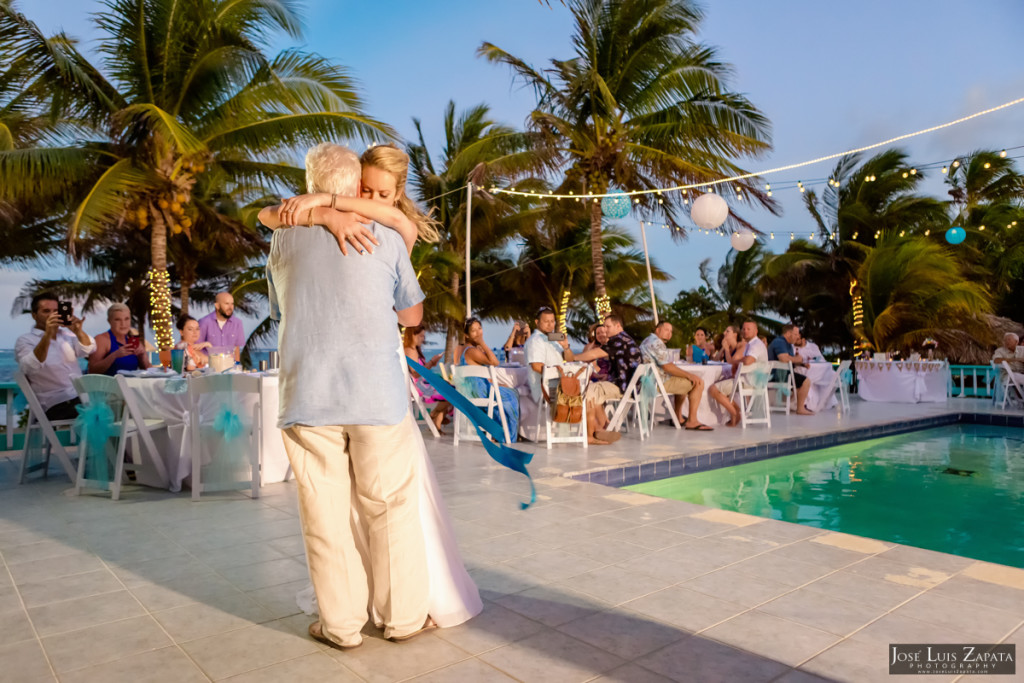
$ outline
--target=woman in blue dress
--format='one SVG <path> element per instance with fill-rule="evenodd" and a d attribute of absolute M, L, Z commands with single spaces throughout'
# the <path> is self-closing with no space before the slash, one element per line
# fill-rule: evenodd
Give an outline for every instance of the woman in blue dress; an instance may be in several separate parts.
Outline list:
<path fill-rule="evenodd" d="M 95 335 L 96 350 L 89 356 L 88 373 L 114 376 L 120 371 L 132 371 L 149 368 L 148 355 L 143 338 L 131 334 L 131 314 L 127 304 L 115 303 L 110 306 L 107 315 L 110 328 L 106 333 Z"/>
<path fill-rule="evenodd" d="M 484 343 L 482 324 L 477 318 L 469 318 L 464 325 L 465 341 L 459 357 L 459 365 L 492 366 L 498 366 L 499 362 L 493 351 Z M 498 387 L 504 409 L 505 418 L 512 441 L 517 441 L 520 408 L 518 394 L 515 389 L 503 386 Z M 476 397 L 485 398 L 490 392 L 490 382 L 482 378 L 472 377 L 467 379 L 473 392 Z"/>

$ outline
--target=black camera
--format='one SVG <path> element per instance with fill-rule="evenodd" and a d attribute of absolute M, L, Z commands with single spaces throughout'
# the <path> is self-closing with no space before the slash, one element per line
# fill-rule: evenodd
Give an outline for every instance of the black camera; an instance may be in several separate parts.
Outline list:
<path fill-rule="evenodd" d="M 73 311 L 73 307 L 72 302 L 64 301 L 59 301 L 57 311 L 59 316 L 60 324 L 64 326 L 68 326 L 72 323 Z"/>

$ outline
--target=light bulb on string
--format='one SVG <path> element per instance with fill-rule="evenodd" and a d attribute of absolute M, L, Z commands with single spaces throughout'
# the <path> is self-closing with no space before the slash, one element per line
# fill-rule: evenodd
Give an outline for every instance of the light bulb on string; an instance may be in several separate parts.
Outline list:
<path fill-rule="evenodd" d="M 1007 153 L 1005 149 L 1003 149 L 999 154 L 999 155 L 1001 158 L 1005 158 L 1007 155 Z"/>
<path fill-rule="evenodd" d="M 941 172 L 943 175 L 947 174 L 948 170 L 947 166 L 944 165 L 942 168 Z"/>
<path fill-rule="evenodd" d="M 952 162 L 952 166 L 953 168 L 957 168 L 961 165 L 960 164 L 959 160 L 954 160 L 956 161 Z"/>

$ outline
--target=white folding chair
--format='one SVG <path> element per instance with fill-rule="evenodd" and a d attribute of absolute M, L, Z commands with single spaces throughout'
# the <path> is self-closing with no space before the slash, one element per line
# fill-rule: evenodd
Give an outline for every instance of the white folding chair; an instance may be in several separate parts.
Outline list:
<path fill-rule="evenodd" d="M 260 396 L 260 380 L 258 376 L 237 373 L 208 375 L 189 378 L 192 500 L 197 501 L 203 491 L 234 490 L 250 488 L 252 498 L 259 498 L 262 431 Z M 240 422 L 241 434 L 231 435 L 221 428 L 235 418 Z M 243 458 L 233 458 L 231 453 L 222 452 L 221 448 L 247 448 Z M 225 482 L 207 482 L 204 477 L 213 478 L 214 472 L 224 474 Z M 210 458 L 204 463 L 202 448 L 204 442 L 210 450 Z M 251 409 L 245 406 L 246 397 L 255 397 Z M 248 469 L 248 480 L 240 478 L 246 465 Z M 243 440 L 235 444 L 235 439 Z"/>
<path fill-rule="evenodd" d="M 1024 402 L 1024 386 L 1015 378 L 1012 370 L 1006 360 L 1001 362 L 1001 367 L 1005 374 L 1002 375 L 1001 379 L 1003 383 L 1003 395 L 1001 405 L 1001 409 L 1005 409 L 1008 402 L 1012 402 L 1010 398 L 1010 390 L 1014 389 L 1017 395 L 1017 400 Z"/>
<path fill-rule="evenodd" d="M 539 440 L 541 420 L 545 427 L 547 448 L 550 449 L 553 443 L 581 443 L 585 449 L 588 448 L 587 401 L 583 401 L 582 417 L 578 424 L 568 423 L 555 423 L 552 419 L 552 410 L 557 398 L 557 392 L 550 389 L 560 379 L 559 368 L 565 373 L 577 373 L 582 365 L 578 363 L 567 363 L 562 366 L 545 366 L 541 377 L 543 390 L 549 393 L 547 399 L 542 395 L 537 414 L 537 432 Z M 581 395 L 585 399 L 586 391 L 589 381 L 592 367 L 585 363 L 583 373 L 579 376 Z M 567 436 L 561 433 L 567 431 Z M 560 434 L 555 435 L 556 429 Z"/>
<path fill-rule="evenodd" d="M 138 433 L 143 449 L 149 460 L 157 477 L 157 481 L 151 483 L 154 487 L 170 487 L 170 478 L 164 462 L 159 453 L 153 440 L 152 433 L 167 427 L 166 422 L 160 419 L 145 417 L 137 398 L 129 383 L 128 378 L 123 375 L 116 375 L 115 379 L 121 394 L 127 414 L 134 424 L 134 428 Z"/>
<path fill-rule="evenodd" d="M 747 365 L 740 365 L 737 375 L 732 398 L 740 408 L 742 428 L 746 428 L 748 424 L 765 424 L 770 430 L 771 422 L 769 398 L 767 388 L 771 370 L 770 363 L 755 363 Z M 763 409 L 764 418 L 751 417 L 758 405 Z"/>
<path fill-rule="evenodd" d="M 649 419 L 644 419 L 641 408 L 641 400 L 642 382 L 649 373 L 654 372 L 653 366 L 648 363 L 641 363 L 635 371 L 621 398 L 614 400 L 608 400 L 605 404 L 606 412 L 610 413 L 607 429 L 611 431 L 618 431 L 629 423 L 629 418 L 632 417 L 639 431 L 641 440 L 645 440 L 649 436 L 651 427 Z M 654 412 L 656 399 L 650 407 L 650 413 Z"/>
<path fill-rule="evenodd" d="M 74 420 L 49 420 L 27 378 L 21 371 L 17 370 L 14 374 L 14 378 L 27 403 L 29 412 L 24 437 L 24 444 L 19 473 L 19 484 L 24 483 L 28 474 L 38 470 L 42 470 L 44 478 L 47 474 L 51 452 L 56 452 L 58 459 L 71 481 L 76 479 L 76 470 L 68 451 L 60 441 L 55 428 L 67 427 L 72 429 Z M 33 430 L 39 430 L 45 441 L 45 450 L 44 461 L 30 466 L 28 462 L 31 440 Z"/>
<path fill-rule="evenodd" d="M 450 383 L 452 381 L 451 374 L 443 361 L 437 364 L 437 367 L 442 378 Z"/>
<path fill-rule="evenodd" d="M 673 424 L 676 429 L 682 429 L 681 425 L 676 415 L 673 399 L 666 389 L 660 372 L 658 372 L 652 367 L 654 379 L 655 379 L 658 394 L 655 400 L 655 406 L 652 406 L 650 417 L 650 424 L 649 431 L 652 431 L 656 420 L 657 409 L 656 408 L 658 399 L 660 399 Z"/>
<path fill-rule="evenodd" d="M 839 402 L 841 412 L 850 412 L 849 395 L 849 384 L 847 381 L 847 374 L 850 370 L 852 363 L 850 360 L 841 361 L 836 371 L 836 386 L 834 390 L 839 393 Z"/>
<path fill-rule="evenodd" d="M 504 413 L 502 400 L 493 366 L 483 366 L 461 365 L 452 367 L 454 384 L 458 388 L 471 378 L 478 378 L 486 380 L 489 385 L 488 395 L 484 397 L 474 397 L 463 392 L 467 399 L 476 406 L 483 408 L 488 416 L 499 420 L 504 434 L 506 444 L 511 444 L 512 440 Z M 454 424 L 454 445 L 458 446 L 459 440 L 479 441 L 479 436 L 466 416 L 456 409 Z"/>
<path fill-rule="evenodd" d="M 791 362 L 769 361 L 772 372 L 766 388 L 770 391 L 775 390 L 775 399 L 770 405 L 770 409 L 784 412 L 788 415 L 791 409 L 791 404 L 796 402 L 796 391 L 793 366 Z M 779 378 L 775 379 L 777 372 Z M 786 399 L 783 404 L 782 398 Z"/>
<path fill-rule="evenodd" d="M 113 501 L 119 500 L 125 472 L 135 473 L 141 468 L 143 453 L 153 462 L 155 470 L 163 472 L 166 481 L 166 471 L 152 440 L 151 432 L 166 428 L 166 424 L 160 419 L 137 420 L 131 415 L 123 390 L 123 378 L 116 379 L 105 375 L 86 375 L 74 379 L 73 384 L 83 404 L 89 406 L 98 401 L 102 401 L 110 408 L 113 419 L 112 427 L 118 430 L 117 441 L 113 458 L 113 474 L 109 480 L 89 478 L 93 473 L 87 471 L 87 452 L 90 442 L 89 435 L 83 431 L 75 483 L 75 494 L 80 495 L 82 488 L 89 486 L 111 491 Z M 132 446 L 132 462 L 125 462 L 129 442 Z M 107 458 L 106 451 L 102 454 L 93 454 L 93 457 Z M 103 459 L 103 470 L 107 471 Z M 140 439 L 144 447 L 139 447 Z"/>
<path fill-rule="evenodd" d="M 412 410 L 414 418 L 418 421 L 421 420 L 426 423 L 434 438 L 439 438 L 440 434 L 428 410 L 427 409 L 413 378 L 410 374 L 408 377 L 408 384 Z"/>

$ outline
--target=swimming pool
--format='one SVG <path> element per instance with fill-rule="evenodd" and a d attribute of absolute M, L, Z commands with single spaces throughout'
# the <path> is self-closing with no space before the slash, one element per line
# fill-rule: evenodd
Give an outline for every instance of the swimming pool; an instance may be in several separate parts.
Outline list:
<path fill-rule="evenodd" d="M 1024 430 L 963 423 L 864 441 L 623 487 L 638 492 L 914 546 L 1024 568 Z"/>

